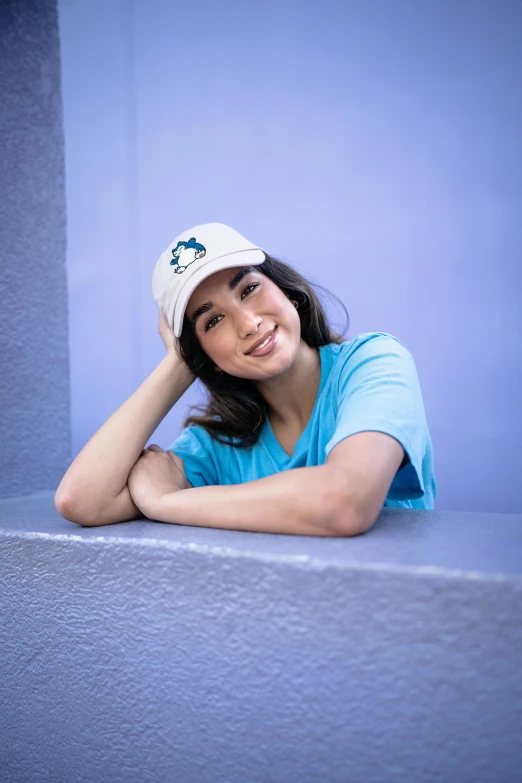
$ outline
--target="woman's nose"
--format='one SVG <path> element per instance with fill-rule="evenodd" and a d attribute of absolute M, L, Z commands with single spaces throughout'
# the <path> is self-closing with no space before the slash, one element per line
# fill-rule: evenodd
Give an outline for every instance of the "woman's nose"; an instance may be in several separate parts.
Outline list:
<path fill-rule="evenodd" d="M 262 318 L 256 314 L 244 312 L 240 314 L 238 324 L 238 331 L 242 337 L 248 336 L 257 333 L 262 322 Z"/>

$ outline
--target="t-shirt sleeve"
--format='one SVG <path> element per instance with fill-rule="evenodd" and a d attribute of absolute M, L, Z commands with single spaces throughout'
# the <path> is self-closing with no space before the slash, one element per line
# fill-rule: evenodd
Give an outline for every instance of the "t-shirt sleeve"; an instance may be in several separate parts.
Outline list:
<path fill-rule="evenodd" d="M 376 334 L 359 345 L 346 359 L 340 371 L 337 391 L 336 422 L 334 433 L 325 448 L 326 456 L 343 439 L 353 434 L 364 431 L 379 431 L 390 435 L 400 442 L 409 460 L 397 471 L 387 496 L 391 500 L 401 500 L 421 498 L 425 491 L 422 467 L 429 436 L 421 390 L 413 357 L 401 342 L 389 334 Z"/>
<path fill-rule="evenodd" d="M 183 460 L 186 477 L 194 487 L 198 487 L 210 485 L 215 485 L 219 484 L 214 453 L 210 441 L 210 435 L 200 426 L 189 426 L 183 430 L 179 437 L 167 449 L 171 450 Z"/>

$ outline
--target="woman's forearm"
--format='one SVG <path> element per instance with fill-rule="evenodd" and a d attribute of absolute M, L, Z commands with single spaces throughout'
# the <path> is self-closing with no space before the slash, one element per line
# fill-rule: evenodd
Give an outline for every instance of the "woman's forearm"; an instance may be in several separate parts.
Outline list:
<path fill-rule="evenodd" d="M 246 531 L 314 536 L 348 535 L 356 534 L 355 514 L 351 512 L 348 503 L 340 504 L 343 498 L 337 473 L 331 466 L 322 465 L 292 469 L 237 485 L 205 486 L 161 496 L 151 511 L 149 518 L 163 522 Z"/>
<path fill-rule="evenodd" d="M 133 394 L 116 410 L 91 438 L 69 467 L 56 492 L 55 503 L 59 511 L 72 510 L 77 517 L 90 517 L 96 513 L 100 513 L 125 489 L 128 476 L 152 434 L 169 411 L 193 382 L 194 377 L 185 364 L 172 353 L 168 354 Z"/>

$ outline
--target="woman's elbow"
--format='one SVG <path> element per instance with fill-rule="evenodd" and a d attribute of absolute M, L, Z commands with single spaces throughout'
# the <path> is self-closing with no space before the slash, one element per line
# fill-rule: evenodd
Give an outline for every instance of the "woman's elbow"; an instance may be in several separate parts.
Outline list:
<path fill-rule="evenodd" d="M 96 526 L 102 523 L 99 515 L 94 515 L 86 510 L 81 508 L 75 499 L 71 495 L 64 492 L 59 489 L 55 492 L 54 501 L 55 507 L 59 514 L 66 520 L 82 526 L 91 527 Z"/>

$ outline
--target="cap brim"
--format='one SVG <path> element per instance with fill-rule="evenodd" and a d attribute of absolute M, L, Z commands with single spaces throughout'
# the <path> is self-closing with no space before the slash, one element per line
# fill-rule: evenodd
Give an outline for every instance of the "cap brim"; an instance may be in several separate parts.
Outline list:
<path fill-rule="evenodd" d="M 260 249 L 249 249 L 230 254 L 226 256 L 210 261 L 195 271 L 186 281 L 174 305 L 173 322 L 173 331 L 175 336 L 179 337 L 181 333 L 183 324 L 183 319 L 186 307 L 191 295 L 198 285 L 205 279 L 216 272 L 229 268 L 262 264 L 266 257 L 264 251 Z"/>

